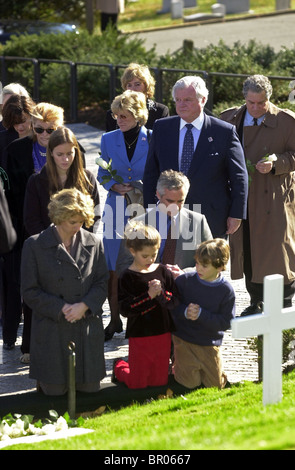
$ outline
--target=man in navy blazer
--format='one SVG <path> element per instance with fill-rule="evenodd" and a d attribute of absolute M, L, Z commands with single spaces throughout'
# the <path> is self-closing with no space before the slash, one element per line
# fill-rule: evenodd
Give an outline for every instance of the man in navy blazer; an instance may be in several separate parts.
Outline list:
<path fill-rule="evenodd" d="M 187 122 L 193 124 L 194 154 L 187 175 L 190 181 L 190 189 L 185 202 L 191 210 L 200 210 L 205 215 L 214 238 L 219 237 L 224 238 L 238 229 L 242 219 L 246 218 L 246 213 L 248 186 L 248 177 L 243 149 L 234 126 L 222 121 L 217 118 L 206 115 L 203 110 L 208 97 L 208 92 L 204 80 L 195 76 L 187 76 L 177 81 L 173 88 L 172 93 L 176 106 L 177 115 L 159 120 L 155 122 L 145 169 L 143 181 L 144 203 L 145 207 L 156 203 L 156 186 L 160 173 L 166 169 L 181 170 L 181 156 Z"/>

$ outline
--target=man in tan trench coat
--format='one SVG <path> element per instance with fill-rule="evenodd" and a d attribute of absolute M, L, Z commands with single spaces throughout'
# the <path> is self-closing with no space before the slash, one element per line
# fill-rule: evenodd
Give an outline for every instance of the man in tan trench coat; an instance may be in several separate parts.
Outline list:
<path fill-rule="evenodd" d="M 242 312 L 242 316 L 261 312 L 261 303 L 263 299 L 263 280 L 266 275 L 275 274 L 282 274 L 284 278 L 284 307 L 291 306 L 295 287 L 295 151 L 295 114 L 288 110 L 278 108 L 269 101 L 272 93 L 272 86 L 268 79 L 261 75 L 254 75 L 246 79 L 243 86 L 243 93 L 245 100 L 245 104 L 239 108 L 228 109 L 221 114 L 222 119 L 235 125 L 244 148 L 250 174 L 248 201 L 248 217 L 242 223 L 238 231 L 230 237 L 232 279 L 240 279 L 245 273 L 246 287 L 250 297 L 250 305 Z"/>

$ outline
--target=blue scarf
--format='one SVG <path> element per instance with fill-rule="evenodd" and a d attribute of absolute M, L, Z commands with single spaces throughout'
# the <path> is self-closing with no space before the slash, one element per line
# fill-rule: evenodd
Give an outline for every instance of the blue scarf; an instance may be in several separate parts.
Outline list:
<path fill-rule="evenodd" d="M 33 153 L 32 153 L 34 165 L 34 169 L 36 173 L 39 173 L 43 167 L 46 162 L 46 147 L 41 146 L 37 141 L 33 144 Z"/>

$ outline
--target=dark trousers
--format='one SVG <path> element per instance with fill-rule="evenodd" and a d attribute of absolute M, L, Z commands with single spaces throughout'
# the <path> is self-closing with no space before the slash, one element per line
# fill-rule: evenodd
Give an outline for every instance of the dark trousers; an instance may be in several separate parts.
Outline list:
<path fill-rule="evenodd" d="M 251 281 L 252 277 L 252 268 L 251 253 L 250 244 L 251 246 L 250 237 L 249 222 L 247 218 L 247 220 L 243 220 L 243 250 L 244 254 L 243 258 L 244 262 L 244 269 L 246 288 L 250 296 L 251 304 L 256 304 L 259 302 L 263 301 L 263 284 L 258 283 L 254 283 Z M 284 307 L 292 306 L 292 299 L 294 295 L 295 291 L 295 282 L 293 282 L 288 284 L 284 284 Z"/>
<path fill-rule="evenodd" d="M 101 12 L 101 31 L 105 31 L 109 23 L 114 27 L 118 26 L 117 25 L 118 14 L 109 14 Z"/>
<path fill-rule="evenodd" d="M 3 337 L 3 342 L 6 343 L 11 344 L 15 343 L 22 312 L 22 306 L 20 290 L 20 275 L 21 249 L 16 248 L 3 256 L 2 287 L 3 287 L 2 296 L 2 315 Z"/>

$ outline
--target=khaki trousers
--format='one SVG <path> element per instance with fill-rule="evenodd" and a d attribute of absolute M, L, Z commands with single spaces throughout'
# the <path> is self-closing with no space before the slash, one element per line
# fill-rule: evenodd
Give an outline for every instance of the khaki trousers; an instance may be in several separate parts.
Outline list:
<path fill-rule="evenodd" d="M 220 349 L 218 346 L 202 346 L 187 342 L 173 335 L 174 353 L 174 360 L 173 371 L 175 380 L 179 383 L 190 389 L 196 388 L 202 384 L 206 387 L 217 387 L 221 389 L 226 385 L 227 378 L 223 371 L 222 360 Z"/>

